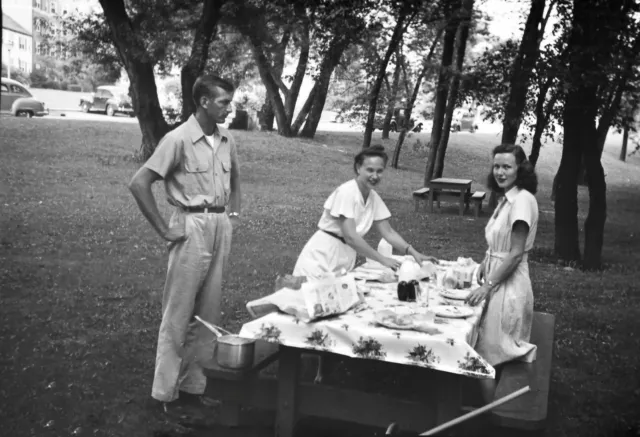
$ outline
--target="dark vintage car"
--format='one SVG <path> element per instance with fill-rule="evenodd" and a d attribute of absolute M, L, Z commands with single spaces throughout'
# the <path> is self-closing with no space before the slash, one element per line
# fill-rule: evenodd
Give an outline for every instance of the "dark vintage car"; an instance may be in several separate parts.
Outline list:
<path fill-rule="evenodd" d="M 119 113 L 126 114 L 133 118 L 134 113 L 131 99 L 126 88 L 111 86 L 99 86 L 90 96 L 81 98 L 79 105 L 82 109 L 82 111 L 87 113 L 93 111 L 97 111 L 102 112 L 110 116 L 114 116 Z"/>
<path fill-rule="evenodd" d="M 49 115 L 49 111 L 46 107 L 45 103 L 33 97 L 23 84 L 11 79 L 5 78 L 1 78 L 0 91 L 0 110 L 4 113 L 9 113 L 15 116 L 28 117 Z"/>

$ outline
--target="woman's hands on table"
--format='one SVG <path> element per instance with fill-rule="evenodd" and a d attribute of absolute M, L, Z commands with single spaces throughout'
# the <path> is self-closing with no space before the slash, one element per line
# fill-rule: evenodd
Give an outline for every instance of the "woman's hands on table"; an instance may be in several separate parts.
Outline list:
<path fill-rule="evenodd" d="M 438 259 L 432 256 L 428 256 L 421 253 L 416 250 L 411 246 L 409 246 L 408 250 L 408 254 L 411 255 L 420 266 L 425 262 L 430 262 L 434 264 L 438 264 L 439 263 Z"/>
<path fill-rule="evenodd" d="M 482 285 L 471 292 L 465 301 L 468 305 L 475 306 L 482 302 L 489 294 L 491 288 L 487 285 Z"/>
<path fill-rule="evenodd" d="M 380 261 L 381 264 L 386 267 L 390 268 L 395 271 L 396 270 L 400 267 L 401 263 L 393 258 L 386 257 L 382 257 Z"/>
<path fill-rule="evenodd" d="M 414 258 L 419 265 L 422 265 L 424 261 L 425 262 L 429 262 L 434 264 L 438 264 L 439 263 L 438 259 L 432 256 L 422 255 L 424 254 L 418 253 L 417 254 L 413 255 Z"/>

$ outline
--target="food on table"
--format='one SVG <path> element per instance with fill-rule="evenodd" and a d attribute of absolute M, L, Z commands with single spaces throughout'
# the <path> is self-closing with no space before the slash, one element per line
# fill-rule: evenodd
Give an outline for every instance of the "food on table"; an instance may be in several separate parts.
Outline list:
<path fill-rule="evenodd" d="M 440 295 L 446 298 L 457 300 L 464 300 L 468 297 L 471 292 L 471 289 L 454 289 L 448 288 L 450 289 L 440 289 L 439 291 Z"/>
<path fill-rule="evenodd" d="M 436 315 L 437 316 L 447 318 L 465 318 L 473 315 L 474 313 L 473 309 L 469 307 L 465 306 L 449 305 L 441 305 L 432 308 Z"/>
<path fill-rule="evenodd" d="M 477 264 L 463 266 L 457 265 L 450 266 L 445 272 L 443 278 L 443 285 L 445 288 L 456 289 L 461 289 L 470 287 L 472 283 Z"/>

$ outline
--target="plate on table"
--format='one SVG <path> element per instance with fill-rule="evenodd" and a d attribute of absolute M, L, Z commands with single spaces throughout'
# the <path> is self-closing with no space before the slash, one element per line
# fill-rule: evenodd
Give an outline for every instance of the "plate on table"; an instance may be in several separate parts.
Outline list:
<path fill-rule="evenodd" d="M 376 311 L 374 314 L 374 321 L 379 324 L 388 328 L 397 329 L 412 329 L 415 323 L 413 315 L 411 312 L 397 311 L 386 309 L 384 310 Z"/>
<path fill-rule="evenodd" d="M 447 318 L 465 318 L 473 315 L 474 313 L 473 309 L 469 307 L 465 306 L 453 305 L 441 305 L 430 308 L 435 312 L 436 316 Z"/>
<path fill-rule="evenodd" d="M 439 290 L 441 296 L 449 299 L 458 300 L 465 300 L 470 294 L 472 290 L 470 289 L 453 289 L 447 288 Z"/>

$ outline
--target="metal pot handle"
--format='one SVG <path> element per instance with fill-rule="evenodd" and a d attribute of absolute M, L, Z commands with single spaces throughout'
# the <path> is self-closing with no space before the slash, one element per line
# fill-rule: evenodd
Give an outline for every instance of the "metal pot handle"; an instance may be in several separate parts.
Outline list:
<path fill-rule="evenodd" d="M 200 322 L 216 335 L 218 337 L 220 337 L 224 335 L 219 331 L 227 332 L 229 332 L 217 326 L 205 321 L 198 316 L 197 315 L 195 316 L 196 320 Z"/>

